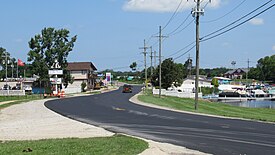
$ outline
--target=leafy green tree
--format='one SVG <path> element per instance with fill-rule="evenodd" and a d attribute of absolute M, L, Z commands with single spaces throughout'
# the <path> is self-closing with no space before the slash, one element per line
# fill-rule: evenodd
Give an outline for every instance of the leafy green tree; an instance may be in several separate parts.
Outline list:
<path fill-rule="evenodd" d="M 251 78 L 262 81 L 268 81 L 275 82 L 275 55 L 271 55 L 273 56 L 267 56 L 258 60 L 258 63 L 256 68 L 251 68 L 248 74 L 249 78 Z"/>
<path fill-rule="evenodd" d="M 137 64 L 138 63 L 134 62 L 130 65 L 130 67 L 132 71 L 136 71 Z"/>
<path fill-rule="evenodd" d="M 184 69 L 185 70 L 183 65 L 182 64 L 178 64 L 174 63 L 172 59 L 171 58 L 165 59 L 162 63 L 162 73 L 161 71 L 162 77 L 162 87 L 166 89 L 169 87 L 173 84 L 176 86 L 180 86 L 182 84 L 184 76 L 183 71 L 184 73 Z M 159 86 L 159 71 L 159 65 L 153 75 L 153 77 L 152 82 L 154 86 Z"/>
<path fill-rule="evenodd" d="M 67 70 L 67 58 L 70 52 L 73 50 L 74 44 L 77 38 L 77 36 L 73 36 L 73 37 L 69 39 L 69 34 L 70 32 L 68 30 L 64 29 L 54 30 L 56 29 L 49 27 L 51 28 L 44 28 L 41 32 L 41 34 L 35 35 L 29 42 L 29 46 L 31 50 L 29 51 L 28 56 L 28 61 L 31 62 L 30 70 L 31 70 L 33 75 L 34 74 L 39 75 L 39 80 L 44 81 L 46 85 L 47 84 L 49 80 L 48 70 L 49 70 L 52 65 L 53 65 L 55 60 L 56 60 L 60 63 L 59 64 L 63 70 L 64 75 L 63 76 L 63 82 L 65 86 L 65 88 L 72 79 Z"/>

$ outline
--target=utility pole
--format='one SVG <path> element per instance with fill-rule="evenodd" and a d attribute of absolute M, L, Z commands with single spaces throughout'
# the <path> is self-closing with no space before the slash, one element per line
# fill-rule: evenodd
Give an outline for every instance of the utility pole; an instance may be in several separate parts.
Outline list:
<path fill-rule="evenodd" d="M 194 7 L 192 10 L 192 14 L 194 18 L 195 16 L 196 20 L 196 71 L 195 88 L 195 110 L 198 110 L 198 94 L 199 88 L 198 90 L 199 84 L 199 44 L 200 40 L 199 35 L 199 21 L 200 15 L 203 15 L 204 14 L 204 10 L 200 8 L 200 0 L 197 0 L 197 4 L 195 9 Z"/>
<path fill-rule="evenodd" d="M 156 70 L 156 59 L 157 55 L 156 57 L 156 51 L 154 51 L 154 67 Z"/>
<path fill-rule="evenodd" d="M 162 39 L 163 37 L 167 37 L 168 36 L 163 36 L 162 33 L 162 29 L 160 25 L 159 28 L 159 36 L 155 36 L 159 38 L 159 99 L 161 96 L 161 83 L 162 85 L 161 80 L 161 61 L 162 63 L 161 56 L 162 58 L 161 54 L 162 44 Z"/>
<path fill-rule="evenodd" d="M 250 61 L 248 57 L 248 62 L 247 60 L 248 66 L 246 76 L 246 82 L 248 86 L 248 77 L 249 67 L 250 69 L 249 65 Z"/>
<path fill-rule="evenodd" d="M 191 78 L 192 70 L 192 60 L 190 56 L 190 55 L 189 53 L 188 62 L 188 74 Z"/>
<path fill-rule="evenodd" d="M 12 81 L 14 77 L 13 74 L 14 66 L 13 61 L 11 65 L 12 71 Z"/>
<path fill-rule="evenodd" d="M 149 48 L 147 47 L 146 46 L 146 42 L 144 38 L 144 46 L 139 48 L 144 50 L 143 51 L 142 53 L 144 54 L 144 60 L 145 74 L 145 86 L 147 90 L 147 71 L 146 60 L 146 56 L 147 52 L 145 51 Z"/>
<path fill-rule="evenodd" d="M 150 51 L 151 65 L 151 78 L 152 80 L 153 72 L 153 56 L 152 45 L 150 48 L 151 51 Z"/>

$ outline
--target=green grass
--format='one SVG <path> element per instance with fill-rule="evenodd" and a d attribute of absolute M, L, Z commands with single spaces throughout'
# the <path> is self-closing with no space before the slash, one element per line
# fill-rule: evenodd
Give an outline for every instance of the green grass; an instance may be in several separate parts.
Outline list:
<path fill-rule="evenodd" d="M 48 154 L 53 155 L 63 155 L 78 154 L 85 155 L 83 154 L 92 155 L 134 155 L 138 154 L 142 152 L 148 148 L 148 143 L 142 140 L 122 135 L 115 135 L 111 137 L 89 138 L 80 139 L 78 138 L 56 139 L 47 140 L 29 141 L 9 141 L 0 143 L 0 154 L 9 154 L 18 155 L 22 154 L 41 155 L 41 154 L 46 155 Z M 28 150 L 29 147 L 33 151 L 29 152 L 25 152 L 24 150 Z"/>
<path fill-rule="evenodd" d="M 8 107 L 12 105 L 19 104 L 24 102 L 28 102 L 34 100 L 42 99 L 43 97 L 44 96 L 36 95 L 26 95 L 24 96 L 0 96 L 0 103 L 2 102 L 11 101 L 12 101 L 12 102 L 4 104 L 0 104 L 0 109 L 2 109 Z"/>
<path fill-rule="evenodd" d="M 141 101 L 161 106 L 179 110 L 193 112 L 207 114 L 222 116 L 241 118 L 256 120 L 264 121 L 275 122 L 275 109 L 257 108 L 249 108 L 233 106 L 222 103 L 211 102 L 202 100 L 199 101 L 198 106 L 198 111 L 194 110 L 194 99 L 192 99 L 173 97 L 163 96 L 160 98 L 151 94 L 148 94 L 144 95 L 139 95 L 138 98 Z"/>
<path fill-rule="evenodd" d="M 0 102 L 9 101 L 17 100 L 30 99 L 35 99 L 43 97 L 43 96 L 38 95 L 40 94 L 32 94 L 34 95 L 30 95 L 18 96 L 0 96 Z"/>

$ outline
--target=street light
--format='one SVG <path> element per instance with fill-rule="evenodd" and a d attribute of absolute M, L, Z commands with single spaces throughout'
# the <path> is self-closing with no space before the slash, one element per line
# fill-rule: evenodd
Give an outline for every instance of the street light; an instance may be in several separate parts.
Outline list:
<path fill-rule="evenodd" d="M 12 79 L 13 81 L 13 76 L 14 64 L 12 62 L 11 66 L 12 70 Z"/>
<path fill-rule="evenodd" d="M 8 52 L 5 51 L 2 53 L 6 55 L 2 56 L 4 55 L 1 56 L 6 58 L 5 59 L 3 62 L 3 64 L 7 65 L 6 66 L 6 70 L 5 68 L 6 72 L 6 86 L 7 84 L 7 66 L 9 63 L 8 58 L 8 54 L 7 56 Z"/>

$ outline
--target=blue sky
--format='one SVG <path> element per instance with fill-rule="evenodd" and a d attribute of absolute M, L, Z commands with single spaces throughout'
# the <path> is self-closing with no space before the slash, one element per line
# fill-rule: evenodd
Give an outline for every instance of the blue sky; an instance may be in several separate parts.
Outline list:
<path fill-rule="evenodd" d="M 28 42 L 35 34 L 40 34 L 42 29 L 46 27 L 53 27 L 57 29 L 65 28 L 70 31 L 71 36 L 76 35 L 78 36 L 74 49 L 70 54 L 68 58 L 69 62 L 86 61 L 92 61 L 99 70 L 107 69 L 124 70 L 130 70 L 129 65 L 133 62 L 137 62 L 140 70 L 143 66 L 143 59 L 142 50 L 138 48 L 143 46 L 143 41 L 145 38 L 148 46 L 153 46 L 153 50 L 158 50 L 157 38 L 151 36 L 158 32 L 158 28 L 165 25 L 173 14 L 181 0 L 70 0 L 50 0 L 44 1 L 40 0 L 2 0 L 0 14 L 1 23 L 0 36 L 0 46 L 6 49 L 14 57 L 26 61 L 29 49 Z M 273 8 L 262 14 L 256 18 L 233 30 L 218 37 L 205 42 L 201 43 L 200 54 L 201 60 L 199 65 L 203 68 L 226 67 L 232 68 L 231 62 L 236 60 L 236 67 L 247 67 L 247 59 L 251 61 L 250 66 L 255 66 L 258 59 L 275 54 L 275 6 Z M 258 1 L 256 0 L 212 0 L 212 2 L 205 7 L 205 15 L 201 16 L 200 35 L 203 36 L 212 32 L 230 23 L 258 7 L 269 0 Z M 195 40 L 195 24 L 191 15 L 179 30 L 187 26 L 182 32 L 172 35 L 163 41 L 163 47 L 162 51 L 164 58 L 173 54 Z M 191 0 L 183 0 L 178 12 L 168 26 L 163 30 L 163 34 L 167 35 L 179 26 L 186 18 L 190 14 L 192 6 L 196 4 Z M 184 63 L 189 55 L 195 60 L 195 49 L 194 49 L 174 61 Z M 174 58 L 178 57 L 188 50 L 188 48 L 172 56 Z M 273 1 L 266 6 L 274 5 Z M 204 7 L 207 0 L 204 0 Z M 211 21 L 220 18 L 218 21 Z M 234 12 L 230 12 L 235 8 Z"/>

